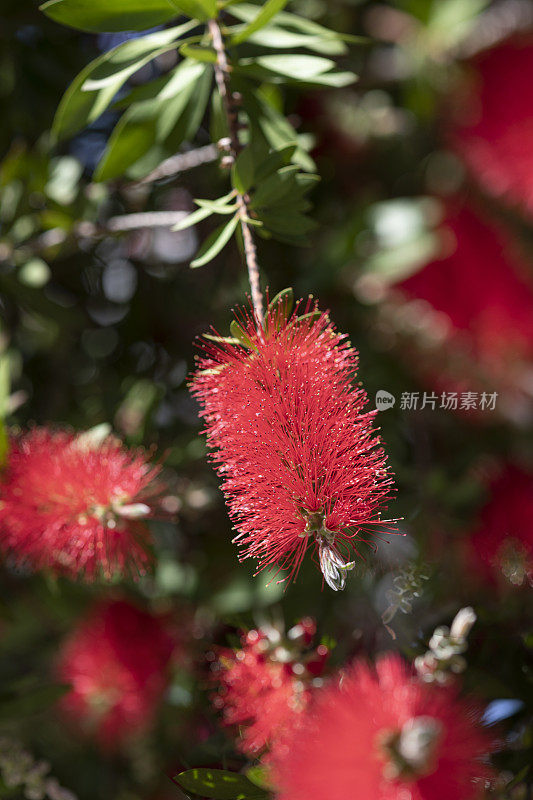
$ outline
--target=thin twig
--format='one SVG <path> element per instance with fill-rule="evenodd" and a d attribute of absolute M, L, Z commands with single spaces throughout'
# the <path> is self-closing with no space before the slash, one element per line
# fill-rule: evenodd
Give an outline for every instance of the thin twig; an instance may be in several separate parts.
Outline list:
<path fill-rule="evenodd" d="M 181 173 L 202 165 L 216 161 L 219 155 L 219 151 L 216 144 L 210 144 L 208 145 L 177 154 L 165 160 L 155 169 L 142 179 L 134 182 L 134 185 L 143 185 L 175 176 Z"/>
<path fill-rule="evenodd" d="M 230 87 L 230 67 L 228 62 L 221 29 L 217 20 L 211 19 L 208 23 L 208 27 L 217 59 L 214 66 L 215 79 L 222 101 L 228 123 L 229 137 L 225 159 L 233 163 L 242 148 L 239 139 L 238 103 Z M 264 319 L 263 298 L 260 283 L 260 277 L 256 247 L 248 220 L 249 219 L 248 200 L 246 196 L 239 193 L 237 197 L 238 212 L 243 238 L 245 258 L 251 291 L 251 295 L 255 316 L 258 323 L 262 324 Z"/>
<path fill-rule="evenodd" d="M 51 229 L 16 247 L 12 247 L 6 242 L 0 243 L 0 262 L 8 262 L 16 250 L 21 251 L 28 255 L 37 255 L 65 243 L 69 238 L 82 239 L 97 239 L 112 234 L 126 232 L 148 228 L 169 228 L 175 225 L 188 215 L 188 211 L 167 211 L 141 212 L 111 217 L 107 222 L 102 224 L 85 221 L 76 222 L 69 230 L 58 228 Z"/>

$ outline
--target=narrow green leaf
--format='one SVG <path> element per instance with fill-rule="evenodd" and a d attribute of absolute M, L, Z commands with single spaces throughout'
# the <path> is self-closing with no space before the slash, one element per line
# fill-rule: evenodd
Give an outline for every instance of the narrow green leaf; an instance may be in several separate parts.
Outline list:
<path fill-rule="evenodd" d="M 236 320 L 232 320 L 230 324 L 230 331 L 235 339 L 236 339 L 243 345 L 249 349 L 257 349 L 256 347 L 244 329 Z"/>
<path fill-rule="evenodd" d="M 297 148 L 297 144 L 292 144 L 274 151 L 263 160 L 256 169 L 256 181 L 258 182 L 278 171 L 280 168 L 289 164 Z"/>
<path fill-rule="evenodd" d="M 173 231 L 180 231 L 188 228 L 202 221 L 212 215 L 214 212 L 206 208 L 200 208 L 190 213 L 187 217 L 186 217 L 181 220 L 175 225 L 172 228 Z"/>
<path fill-rule="evenodd" d="M 184 56 L 205 63 L 215 63 L 217 59 L 215 51 L 211 49 L 190 44 L 185 44 L 180 47 L 180 53 Z"/>
<path fill-rule="evenodd" d="M 279 292 L 271 301 L 269 304 L 269 310 L 274 311 L 278 307 L 282 308 L 286 318 L 289 316 L 293 309 L 294 305 L 294 292 L 291 286 Z"/>
<path fill-rule="evenodd" d="M 260 8 L 259 12 L 254 19 L 232 38 L 232 44 L 238 44 L 244 42 L 254 33 L 263 27 L 287 4 L 287 0 L 269 0 Z"/>
<path fill-rule="evenodd" d="M 228 215 L 234 213 L 238 208 L 236 203 L 229 205 L 218 204 L 217 201 L 204 200 L 200 199 L 196 201 L 199 207 L 210 211 L 213 213 L 221 215 Z"/>
<path fill-rule="evenodd" d="M 329 59 L 319 56 L 315 56 L 300 54 L 277 54 L 260 56 L 253 59 L 241 59 L 238 65 L 257 65 L 269 71 L 298 80 L 307 80 L 332 70 L 335 66 L 335 62 Z"/>
<path fill-rule="evenodd" d="M 298 164 L 291 164 L 282 168 L 262 181 L 258 186 L 251 199 L 251 207 L 255 209 L 271 206 L 275 206 L 284 196 L 290 192 L 291 188 L 298 189 L 295 179 L 295 174 L 299 172 L 300 168 Z"/>
<path fill-rule="evenodd" d="M 243 775 L 223 770 L 199 768 L 186 771 L 174 776 L 173 780 L 177 783 L 187 792 L 191 792 L 201 797 L 216 800 L 261 800 L 268 797 L 267 792 L 254 784 Z"/>
<path fill-rule="evenodd" d="M 303 16 L 281 11 L 276 16 L 274 21 L 276 26 L 289 30 L 295 30 L 305 34 L 318 37 L 323 39 L 338 40 L 356 44 L 359 43 L 368 43 L 369 39 L 364 37 L 341 33 L 327 28 Z M 243 2 L 236 5 L 232 8 L 231 15 L 245 22 L 250 22 L 257 13 L 257 6 L 249 3 Z"/>
<path fill-rule="evenodd" d="M 106 181 L 122 176 L 130 166 L 143 156 L 150 148 L 156 140 L 157 124 L 157 117 L 153 105 L 150 101 L 150 108 L 147 103 L 131 107 L 121 118 L 117 124 L 109 140 L 107 148 L 96 170 L 94 177 L 95 181 Z"/>
<path fill-rule="evenodd" d="M 241 151 L 232 168 L 232 184 L 240 194 L 246 194 L 254 182 L 254 173 L 253 152 L 252 148 L 248 146 Z"/>
<path fill-rule="evenodd" d="M 196 268 L 204 265 L 213 259 L 226 245 L 235 231 L 239 223 L 239 217 L 236 215 L 226 223 L 220 226 L 214 231 L 211 234 L 202 245 L 196 257 L 191 263 L 191 268 Z"/>
<path fill-rule="evenodd" d="M 304 48 L 325 55 L 331 55 L 335 56 L 344 55 L 348 49 L 345 43 L 339 39 L 310 35 L 286 30 L 275 25 L 270 25 L 256 32 L 249 37 L 249 42 L 260 46 L 277 50 L 290 49 L 295 50 L 300 48 Z"/>
<path fill-rule="evenodd" d="M 184 10 L 179 3 L 168 0 L 49 0 L 40 6 L 40 10 L 56 22 L 78 29 L 91 32 L 119 32 L 131 30 L 145 30 L 165 23 L 176 17 Z"/>
<path fill-rule="evenodd" d="M 158 55 L 173 47 L 176 40 L 183 34 L 191 30 L 195 23 L 190 22 L 183 25 L 125 42 L 103 54 L 84 68 L 69 86 L 60 103 L 54 119 L 52 131 L 56 137 L 61 138 L 71 136 L 98 118 L 110 104 L 117 93 L 131 75 Z"/>

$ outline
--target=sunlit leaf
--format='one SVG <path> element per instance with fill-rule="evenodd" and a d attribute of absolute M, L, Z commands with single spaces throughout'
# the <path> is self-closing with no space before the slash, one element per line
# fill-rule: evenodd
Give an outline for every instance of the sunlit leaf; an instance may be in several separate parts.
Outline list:
<path fill-rule="evenodd" d="M 180 3 L 173 0 L 49 0 L 39 7 L 50 18 L 59 23 L 90 32 L 112 32 L 134 30 L 145 30 L 166 23 L 184 11 Z"/>
<path fill-rule="evenodd" d="M 191 263 L 191 267 L 196 268 L 204 265 L 213 259 L 225 246 L 229 242 L 239 223 L 239 217 L 236 215 L 226 223 L 220 226 L 214 231 L 211 234 L 201 246 L 197 255 Z"/>
<path fill-rule="evenodd" d="M 263 27 L 287 4 L 287 0 L 267 0 L 259 9 L 257 15 L 238 33 L 232 37 L 232 44 L 238 44 L 248 39 L 254 33 Z"/>

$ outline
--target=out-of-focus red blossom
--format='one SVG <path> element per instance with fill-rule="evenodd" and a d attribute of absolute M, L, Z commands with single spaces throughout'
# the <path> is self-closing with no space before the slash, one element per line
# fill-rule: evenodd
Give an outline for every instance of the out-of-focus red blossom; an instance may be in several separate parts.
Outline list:
<path fill-rule="evenodd" d="M 403 352 L 417 350 L 416 369 L 436 392 L 485 391 L 486 408 L 489 404 L 487 395 L 493 392 L 500 393 L 497 410 L 511 415 L 528 413 L 533 382 L 533 286 L 526 263 L 503 230 L 489 218 L 484 218 L 473 206 L 449 205 L 438 232 L 441 255 L 411 276 L 389 287 L 386 303 L 382 307 L 383 324 L 391 326 L 401 338 Z"/>
<path fill-rule="evenodd" d="M 144 573 L 150 562 L 148 551 L 150 535 L 144 519 L 153 513 L 153 501 L 157 488 L 154 479 L 160 468 L 149 465 L 143 451 L 129 451 L 113 436 L 97 443 L 71 432 L 35 428 L 26 433 L 11 438 L 9 460 L 0 482 L 0 541 L 2 550 L 17 563 L 36 569 L 50 569 L 57 573 L 92 580 L 101 572 L 108 578 L 115 572 Z"/>
<path fill-rule="evenodd" d="M 452 146 L 487 192 L 521 206 L 531 214 L 533 210 L 533 92 L 531 84 L 531 74 L 533 70 L 533 34 L 513 38 L 476 56 L 468 65 L 469 71 L 453 102 L 449 138 Z"/>
<path fill-rule="evenodd" d="M 168 682 L 170 662 L 177 643 L 167 620 L 140 609 L 126 601 L 109 601 L 98 605 L 67 639 L 59 655 L 56 672 L 59 681 L 72 686 L 60 702 L 60 710 L 76 729 L 98 741 L 102 747 L 115 749 L 146 730 L 151 724 Z"/>
<path fill-rule="evenodd" d="M 326 582 L 335 589 L 342 588 L 351 563 L 345 563 L 345 555 L 361 537 L 361 532 L 380 523 L 379 509 L 390 491 L 392 481 L 372 423 L 375 412 L 364 411 L 368 400 L 363 389 L 351 385 L 357 369 L 357 354 L 345 337 L 336 331 L 325 313 L 315 321 L 298 319 L 298 310 L 286 321 L 278 311 L 270 310 L 264 327 L 257 328 L 249 317 L 243 320 L 250 347 L 227 343 L 207 343 L 192 384 L 192 392 L 200 402 L 206 426 L 207 440 L 238 535 L 234 538 L 242 547 L 242 558 L 257 558 L 259 570 L 276 564 L 294 578 L 308 549 L 317 554 Z"/>
<path fill-rule="evenodd" d="M 522 585 L 533 585 L 533 475 L 514 465 L 507 465 L 488 483 L 488 499 L 481 511 L 476 526 L 468 540 L 470 554 L 469 565 L 474 564 L 478 573 L 491 583 Z"/>
<path fill-rule="evenodd" d="M 356 793 L 357 797 L 379 800 L 465 800 L 480 796 L 484 783 L 492 774 L 482 759 L 495 747 L 495 740 L 480 727 L 480 711 L 458 699 L 455 688 L 422 684 L 415 679 L 399 657 L 390 654 L 379 661 L 375 671 L 365 664 L 357 663 L 337 682 L 316 693 L 314 699 L 288 738 L 272 751 L 271 758 L 272 776 L 281 800 L 345 800 Z"/>
<path fill-rule="evenodd" d="M 533 354 L 533 287 L 528 277 L 528 265 L 513 248 L 512 241 L 493 221 L 483 218 L 472 206 L 449 207 L 440 231 L 443 255 L 395 286 L 410 297 L 425 300 L 435 310 L 445 315 L 452 330 L 465 333 L 472 357 L 499 370 L 508 363 L 509 358 L 530 358 Z"/>
<path fill-rule="evenodd" d="M 237 651 L 227 648 L 221 650 L 214 665 L 214 679 L 218 685 L 218 691 L 211 697 L 214 707 L 223 711 L 225 725 L 239 727 L 241 734 L 239 746 L 244 753 L 256 756 L 286 734 L 287 730 L 308 704 L 313 685 L 322 673 L 329 655 L 329 650 L 324 644 L 312 649 L 311 644 L 315 631 L 314 620 L 304 619 L 289 631 L 286 639 L 276 627 L 264 627 L 250 631 L 242 636 L 242 647 Z"/>

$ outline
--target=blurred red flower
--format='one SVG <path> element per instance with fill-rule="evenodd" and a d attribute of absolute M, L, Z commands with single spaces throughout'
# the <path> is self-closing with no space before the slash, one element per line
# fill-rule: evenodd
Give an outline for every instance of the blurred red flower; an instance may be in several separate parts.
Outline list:
<path fill-rule="evenodd" d="M 150 466 L 141 451 L 129 451 L 112 436 L 96 443 L 88 436 L 36 427 L 29 432 L 11 439 L 8 463 L 0 482 L 0 541 L 3 551 L 17 563 L 36 569 L 50 569 L 57 573 L 92 580 L 101 572 L 108 578 L 115 572 L 144 573 L 149 562 L 148 548 L 150 533 L 143 519 L 153 513 L 152 500 L 157 490 L 153 480 L 160 468 Z"/>
<path fill-rule="evenodd" d="M 212 459 L 216 463 L 231 516 L 239 534 L 234 538 L 243 548 L 243 558 L 252 557 L 258 559 L 258 570 L 277 564 L 280 570 L 289 570 L 289 577 L 295 577 L 308 548 L 317 554 L 326 582 L 334 589 L 342 588 L 352 563 L 346 563 L 346 555 L 365 529 L 380 523 L 379 509 L 393 484 L 377 436 L 372 427 L 374 412 L 364 411 L 368 399 L 362 389 L 351 384 L 357 370 L 357 354 L 345 337 L 337 332 L 324 313 L 314 322 L 299 319 L 296 312 L 286 321 L 278 312 L 270 311 L 265 326 L 257 330 L 249 317 L 244 322 L 249 345 L 207 343 L 191 388 L 201 405 Z"/>
<path fill-rule="evenodd" d="M 68 637 L 60 653 L 56 671 L 58 680 L 71 686 L 71 690 L 60 700 L 60 708 L 75 729 L 98 740 L 104 748 L 115 748 L 146 730 L 151 724 L 168 682 L 168 667 L 174 650 L 175 642 L 165 621 L 124 601 L 109 601 L 98 605 L 90 614 Z"/>
<path fill-rule="evenodd" d="M 473 206 L 449 206 L 440 230 L 441 256 L 395 286 L 407 295 L 426 301 L 432 308 L 446 317 L 449 327 L 464 334 L 465 347 L 469 348 L 473 358 L 496 369 L 506 366 L 509 358 L 527 358 L 533 356 L 533 285 L 528 276 L 528 264 L 519 256 L 516 246 L 492 220 L 483 218 Z"/>
<path fill-rule="evenodd" d="M 218 690 L 212 697 L 214 707 L 223 711 L 225 725 L 238 727 L 241 735 L 239 747 L 244 753 L 255 756 L 284 735 L 294 719 L 307 705 L 314 680 L 322 673 L 329 654 L 328 648 L 323 645 L 310 649 L 315 630 L 314 620 L 304 619 L 289 632 L 286 638 L 277 627 L 265 626 L 242 635 L 242 646 L 240 650 L 222 649 L 214 666 L 214 678 L 218 684 Z"/>
<path fill-rule="evenodd" d="M 508 200 L 533 214 L 533 90 L 531 79 L 533 68 L 533 36 L 529 34 L 511 39 L 479 54 L 469 62 L 470 74 L 457 93 L 452 108 L 452 121 L 449 135 L 452 146 L 488 193 Z"/>
<path fill-rule="evenodd" d="M 479 711 L 458 699 L 455 689 L 418 683 L 398 656 L 388 655 L 379 660 L 375 672 L 365 664 L 357 663 L 338 682 L 319 691 L 289 738 L 272 752 L 272 776 L 279 791 L 279 800 L 344 800 L 353 796 L 386 800 L 468 800 L 480 795 L 484 781 L 490 777 L 490 769 L 481 761 L 494 746 L 494 741 L 480 726 Z"/>
<path fill-rule="evenodd" d="M 475 563 L 478 573 L 491 582 L 519 585 L 533 585 L 533 476 L 515 465 L 507 465 L 488 483 L 488 500 L 481 510 L 477 524 L 468 541 L 471 557 L 468 564 Z"/>
<path fill-rule="evenodd" d="M 456 392 L 472 391 L 498 395 L 496 412 L 514 420 L 527 419 L 531 412 L 531 396 L 533 392 L 533 280 L 528 274 L 528 264 L 506 231 L 471 205 L 448 204 L 442 225 L 436 230 L 439 255 L 419 271 L 389 287 L 386 294 L 388 300 L 381 307 L 382 324 L 396 335 L 399 351 L 435 392 Z M 441 406 L 461 411 L 456 399 L 455 405 Z"/>

